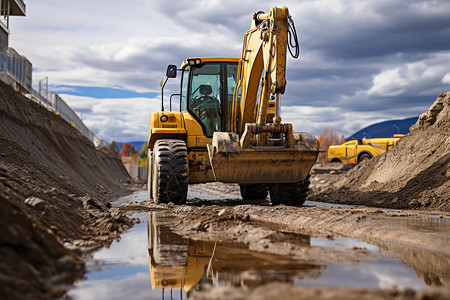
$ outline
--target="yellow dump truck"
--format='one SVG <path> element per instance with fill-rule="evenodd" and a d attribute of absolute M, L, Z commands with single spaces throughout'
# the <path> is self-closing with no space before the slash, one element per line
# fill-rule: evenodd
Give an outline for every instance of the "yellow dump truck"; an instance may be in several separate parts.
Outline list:
<path fill-rule="evenodd" d="M 351 140 L 341 145 L 333 145 L 329 147 L 328 152 L 328 160 L 333 163 L 334 162 L 351 163 L 356 164 L 362 161 L 370 159 L 392 148 L 397 145 L 400 138 L 405 135 L 400 134 L 396 134 L 391 138 L 379 138 Z"/>

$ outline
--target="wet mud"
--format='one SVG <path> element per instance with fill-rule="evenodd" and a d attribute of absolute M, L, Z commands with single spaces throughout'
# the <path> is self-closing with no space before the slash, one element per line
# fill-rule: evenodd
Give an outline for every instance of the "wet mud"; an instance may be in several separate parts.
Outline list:
<path fill-rule="evenodd" d="M 311 299 L 423 299 L 445 299 L 449 296 L 450 282 L 450 216 L 444 213 L 389 210 L 351 206 L 324 205 L 320 203 L 306 202 L 304 207 L 271 206 L 268 200 L 247 203 L 240 199 L 237 186 L 215 183 L 190 186 L 189 199 L 186 205 L 176 206 L 165 204 L 155 205 L 148 198 L 145 191 L 140 191 L 113 204 L 126 213 L 138 212 L 142 222 L 123 235 L 122 241 L 105 250 L 110 251 L 124 242 L 136 246 L 135 242 L 127 241 L 126 234 L 132 234 L 137 229 L 140 233 L 136 237 L 140 242 L 139 266 L 135 266 L 136 272 L 121 271 L 122 277 L 129 273 L 134 280 L 131 288 L 124 288 L 136 299 L 217 299 Z M 82 296 L 87 286 L 91 292 L 102 289 L 102 283 L 90 281 L 87 273 L 88 281 L 77 283 L 77 287 L 68 293 L 75 299 L 89 299 Z M 110 270 L 107 263 L 98 263 L 93 273 L 95 279 L 104 276 L 104 284 L 111 284 L 102 272 Z M 114 267 L 130 265 L 129 255 L 119 255 Z M 115 288 L 111 288 L 111 292 L 100 299 L 116 299 Z M 129 282 L 130 278 L 123 278 L 123 282 Z M 112 272 L 113 276 L 118 276 L 117 272 Z"/>

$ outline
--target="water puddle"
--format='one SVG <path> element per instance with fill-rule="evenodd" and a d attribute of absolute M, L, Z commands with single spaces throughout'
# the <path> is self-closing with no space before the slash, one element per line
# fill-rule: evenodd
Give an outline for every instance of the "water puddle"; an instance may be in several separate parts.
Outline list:
<path fill-rule="evenodd" d="M 110 248 L 103 249 L 94 254 L 93 259 L 87 262 L 86 280 L 80 281 L 68 292 L 68 296 L 75 299 L 187 299 L 193 290 L 204 290 L 214 286 L 243 286 L 254 287 L 274 282 L 282 282 L 294 285 L 311 286 L 371 288 L 411 288 L 417 290 L 427 287 L 413 270 L 402 263 L 400 259 L 393 258 L 376 246 L 352 239 L 342 238 L 332 240 L 293 233 L 276 231 L 266 238 L 274 243 L 288 243 L 294 247 L 300 247 L 306 251 L 328 252 L 338 256 L 343 253 L 341 260 L 318 259 L 278 254 L 255 250 L 245 243 L 195 240 L 182 237 L 172 230 L 172 226 L 176 220 L 172 214 L 161 212 L 140 213 L 133 215 L 142 221 L 122 236 L 121 242 L 113 242 Z M 372 255 L 370 259 L 346 261 L 344 254 L 352 249 L 363 249 Z"/>
<path fill-rule="evenodd" d="M 74 289 L 69 290 L 67 295 L 72 299 L 160 299 L 160 294 L 152 293 L 149 275 L 149 265 L 147 249 L 148 242 L 147 237 L 147 213 L 140 213 L 132 215 L 132 217 L 141 219 L 141 223 L 135 224 L 135 226 L 127 232 L 122 234 L 120 242 L 113 242 L 109 248 L 105 248 L 95 253 L 92 259 L 86 262 L 87 273 L 85 275 L 86 279 L 75 284 Z"/>

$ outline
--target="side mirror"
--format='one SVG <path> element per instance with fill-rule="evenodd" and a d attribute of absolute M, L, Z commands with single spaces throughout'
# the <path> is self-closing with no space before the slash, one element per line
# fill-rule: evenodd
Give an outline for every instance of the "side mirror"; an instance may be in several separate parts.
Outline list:
<path fill-rule="evenodd" d="M 166 77 L 171 78 L 176 78 L 177 72 L 177 66 L 175 65 L 168 65 L 166 72 Z"/>

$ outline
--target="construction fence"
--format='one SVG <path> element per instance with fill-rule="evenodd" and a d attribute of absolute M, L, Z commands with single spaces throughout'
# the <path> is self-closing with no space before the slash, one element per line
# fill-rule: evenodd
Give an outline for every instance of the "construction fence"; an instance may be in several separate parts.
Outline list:
<path fill-rule="evenodd" d="M 147 166 L 140 166 L 138 169 L 138 177 L 141 179 L 147 179 L 147 170 L 148 172 Z"/>
<path fill-rule="evenodd" d="M 32 90 L 32 65 L 26 57 L 22 56 L 18 53 L 12 48 L 7 48 L 7 49 L 0 51 L 0 79 L 6 83 L 12 86 L 17 90 L 23 93 L 29 93 L 30 90 Z"/>

